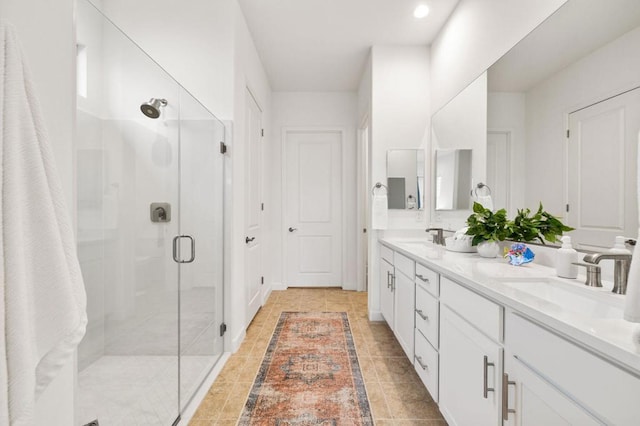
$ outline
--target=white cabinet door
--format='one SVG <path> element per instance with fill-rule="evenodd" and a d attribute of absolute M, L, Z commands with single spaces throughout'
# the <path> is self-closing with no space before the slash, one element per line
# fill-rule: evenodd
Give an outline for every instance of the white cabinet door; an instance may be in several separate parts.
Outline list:
<path fill-rule="evenodd" d="M 501 347 L 480 332 L 446 306 L 441 306 L 440 361 L 440 370 L 439 407 L 450 426 L 468 426 L 501 425 L 501 370 Z"/>
<path fill-rule="evenodd" d="M 392 287 L 394 278 L 394 267 L 382 258 L 380 260 L 380 272 L 379 276 L 380 282 L 379 284 L 380 288 L 380 302 L 382 314 L 391 329 L 394 329 L 394 296 Z"/>
<path fill-rule="evenodd" d="M 395 307 L 394 332 L 397 339 L 410 360 L 413 361 L 414 355 L 414 320 L 415 316 L 414 312 L 415 300 L 415 284 L 413 278 L 407 277 L 404 273 L 397 271 L 396 276 L 394 289 L 395 297 Z"/>
<path fill-rule="evenodd" d="M 505 406 L 516 412 L 508 413 L 504 426 L 564 426 L 573 425 L 586 426 L 603 424 L 595 419 L 583 409 L 553 386 L 536 374 L 517 358 L 509 355 L 505 360 L 505 372 L 509 381 L 514 383 L 508 385 L 508 393 L 509 397 L 505 399 Z"/>

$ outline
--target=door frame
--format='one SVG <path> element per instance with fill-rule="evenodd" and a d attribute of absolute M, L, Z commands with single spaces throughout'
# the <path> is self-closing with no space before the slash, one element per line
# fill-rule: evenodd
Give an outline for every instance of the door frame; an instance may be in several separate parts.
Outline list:
<path fill-rule="evenodd" d="M 370 198 L 369 191 L 370 186 L 369 167 L 370 144 L 371 136 L 371 125 L 368 112 L 362 118 L 358 127 L 356 160 L 357 162 L 356 168 L 357 178 L 356 186 L 357 208 L 357 220 L 356 218 L 357 227 L 356 250 L 357 254 L 356 291 L 368 291 L 368 278 L 371 278 L 368 273 L 368 253 L 369 249 L 368 238 L 370 231 L 368 222 Z M 367 135 L 366 139 L 364 138 L 365 130 Z M 366 228 L 366 233 L 362 232 Z"/>
<path fill-rule="evenodd" d="M 283 289 L 289 288 L 288 277 L 288 252 L 287 231 L 288 227 L 287 222 L 287 199 L 286 195 L 287 169 L 287 135 L 291 133 L 336 133 L 340 135 L 341 155 L 341 160 L 340 171 L 341 175 L 340 196 L 341 201 L 340 218 L 342 228 L 341 233 L 341 269 L 340 273 L 341 283 L 341 288 L 344 288 L 345 270 L 347 263 L 345 246 L 346 240 L 346 231 L 347 227 L 345 211 L 347 187 L 344 177 L 346 176 L 346 145 L 345 141 L 346 131 L 344 127 L 293 126 L 282 127 L 281 140 L 281 224 L 282 248 L 282 283 Z"/>

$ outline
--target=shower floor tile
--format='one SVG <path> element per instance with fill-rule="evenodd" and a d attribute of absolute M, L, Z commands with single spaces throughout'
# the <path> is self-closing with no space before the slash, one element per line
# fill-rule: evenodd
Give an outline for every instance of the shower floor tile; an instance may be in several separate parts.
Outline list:
<path fill-rule="evenodd" d="M 175 391 L 177 387 L 178 375 L 177 356 L 103 356 L 79 373 L 77 405 L 78 422 L 81 426 L 97 418 L 102 426 L 126 426 L 171 425 L 179 413 L 178 397 Z M 193 395 L 201 382 L 197 379 L 210 369 L 218 358 L 211 356 L 183 356 L 181 362 L 181 370 L 183 381 L 181 388 L 181 395 Z"/>

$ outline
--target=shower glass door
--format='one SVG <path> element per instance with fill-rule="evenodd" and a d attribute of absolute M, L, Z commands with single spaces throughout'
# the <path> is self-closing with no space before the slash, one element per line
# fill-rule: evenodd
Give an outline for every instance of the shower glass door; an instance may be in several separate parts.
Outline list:
<path fill-rule="evenodd" d="M 223 267 L 223 156 L 220 152 L 219 143 L 225 140 L 224 125 L 182 88 L 180 95 L 180 106 L 181 112 L 180 127 L 180 231 L 181 235 L 179 249 L 182 261 L 194 261 L 180 264 L 180 399 L 181 409 L 185 408 L 195 392 L 223 351 L 223 339 L 220 332 L 220 327 L 223 321 L 222 311 Z M 191 246 L 193 241 L 194 253 Z"/>
<path fill-rule="evenodd" d="M 224 126 L 87 0 L 79 0 L 77 9 L 78 80 L 76 143 L 77 175 L 78 252 L 87 294 L 88 325 L 86 334 L 78 349 L 78 388 L 76 402 L 76 425 L 85 425 L 97 419 L 101 426 L 122 425 L 173 425 L 221 355 L 223 346 L 219 331 L 223 316 L 223 157 L 219 151 L 219 142 L 224 141 Z"/>

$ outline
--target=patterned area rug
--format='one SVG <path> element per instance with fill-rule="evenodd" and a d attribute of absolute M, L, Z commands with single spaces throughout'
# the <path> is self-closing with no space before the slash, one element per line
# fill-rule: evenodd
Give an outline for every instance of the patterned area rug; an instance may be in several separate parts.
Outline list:
<path fill-rule="evenodd" d="M 243 425 L 312 426 L 373 425 L 371 413 L 346 312 L 324 312 L 310 313 L 294 312 L 282 312 L 238 424 Z"/>

